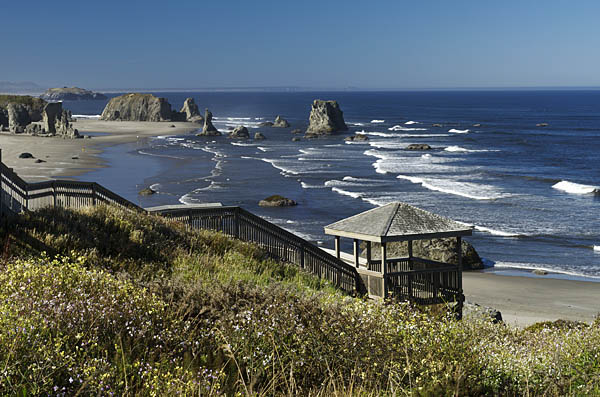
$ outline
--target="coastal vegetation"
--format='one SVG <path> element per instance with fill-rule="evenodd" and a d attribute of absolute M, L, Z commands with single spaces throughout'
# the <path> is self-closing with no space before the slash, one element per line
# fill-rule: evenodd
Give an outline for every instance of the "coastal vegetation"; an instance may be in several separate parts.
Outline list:
<path fill-rule="evenodd" d="M 330 395 L 403 395 L 426 396 L 483 395 L 600 395 L 600 318 L 591 324 L 567 322 L 541 323 L 523 330 L 481 319 L 456 320 L 444 310 L 428 310 L 404 304 L 372 301 L 345 295 L 327 283 L 291 266 L 271 261 L 260 248 L 214 232 L 189 230 L 175 221 L 104 206 L 80 210 L 46 209 L 9 219 L 2 224 L 3 259 L 0 265 L 0 394 L 5 395 Z"/>

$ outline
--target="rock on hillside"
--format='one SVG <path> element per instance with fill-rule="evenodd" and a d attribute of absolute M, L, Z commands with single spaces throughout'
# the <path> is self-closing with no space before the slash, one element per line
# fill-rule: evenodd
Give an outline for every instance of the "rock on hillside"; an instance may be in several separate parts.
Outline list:
<path fill-rule="evenodd" d="M 50 88 L 40 96 L 43 99 L 49 101 L 59 101 L 68 100 L 72 101 L 79 100 L 104 100 L 108 98 L 105 95 L 95 92 L 77 87 L 65 87 L 61 88 Z"/>
<path fill-rule="evenodd" d="M 129 121 L 166 121 L 171 120 L 172 114 L 171 104 L 164 98 L 160 98 L 150 94 L 130 93 L 113 98 L 109 101 L 101 115 L 101 120 L 114 121 L 114 120 Z"/>
<path fill-rule="evenodd" d="M 419 257 L 452 264 L 457 264 L 458 260 L 456 252 L 456 238 L 446 238 L 444 239 L 422 240 L 413 241 L 413 255 Z M 462 257 L 463 269 L 468 270 L 483 268 L 483 262 L 472 245 L 466 241 L 462 239 Z M 407 242 L 399 242 L 397 243 L 388 243 L 387 248 L 388 258 L 408 256 Z M 380 245 L 375 242 L 372 246 L 372 259 L 380 259 Z M 364 250 L 362 256 L 367 255 Z"/>
<path fill-rule="evenodd" d="M 343 113 L 338 105 L 337 101 L 314 100 L 311 111 L 309 121 L 309 125 L 307 129 L 307 134 L 330 134 L 339 131 L 346 131 L 348 129 L 343 118 Z"/>

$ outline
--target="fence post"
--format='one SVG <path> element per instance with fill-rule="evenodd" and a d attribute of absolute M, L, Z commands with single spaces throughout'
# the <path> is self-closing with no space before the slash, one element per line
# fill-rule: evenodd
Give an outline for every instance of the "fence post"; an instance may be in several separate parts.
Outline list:
<path fill-rule="evenodd" d="M 0 148 L 0 217 L 3 213 L 3 208 L 4 208 L 3 204 L 4 192 L 3 185 L 2 164 L 2 151 Z"/>
<path fill-rule="evenodd" d="M 235 211 L 234 212 L 234 237 L 238 239 L 239 239 L 239 233 L 240 213 L 240 207 L 236 207 Z"/>
<path fill-rule="evenodd" d="M 92 202 L 93 206 L 96 206 L 96 185 L 95 181 L 92 185 Z"/>
<path fill-rule="evenodd" d="M 300 266 L 303 270 L 305 266 L 305 255 L 304 244 L 300 244 Z"/>
<path fill-rule="evenodd" d="M 54 181 L 52 181 L 53 200 L 53 204 L 54 208 L 57 208 L 57 197 L 56 186 L 56 182 Z"/>

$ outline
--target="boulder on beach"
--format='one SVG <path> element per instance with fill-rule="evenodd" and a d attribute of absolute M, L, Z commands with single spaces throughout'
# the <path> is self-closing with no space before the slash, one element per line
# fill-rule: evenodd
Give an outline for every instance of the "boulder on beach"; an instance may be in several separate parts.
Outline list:
<path fill-rule="evenodd" d="M 257 140 L 263 140 L 267 138 L 260 132 L 256 132 L 254 136 L 254 139 Z"/>
<path fill-rule="evenodd" d="M 348 128 L 344 121 L 343 114 L 337 102 L 332 100 L 315 100 L 313 102 L 309 119 L 309 125 L 306 131 L 307 134 L 331 134 L 340 131 L 346 131 Z"/>
<path fill-rule="evenodd" d="M 355 142 L 368 141 L 369 139 L 369 137 L 365 134 L 360 134 L 360 133 L 355 135 L 346 137 L 344 140 L 346 141 Z"/>
<path fill-rule="evenodd" d="M 185 121 L 192 122 L 200 123 L 204 120 L 199 111 L 199 109 L 193 98 L 186 98 L 180 112 L 185 115 Z"/>
<path fill-rule="evenodd" d="M 430 145 L 426 144 L 411 144 L 406 147 L 406 150 L 420 151 L 425 150 L 430 150 L 432 149 Z"/>
<path fill-rule="evenodd" d="M 236 126 L 233 131 L 229 133 L 228 137 L 234 139 L 248 139 L 250 136 L 247 127 L 243 126 Z"/>
<path fill-rule="evenodd" d="M 290 126 L 289 122 L 278 115 L 275 120 L 272 126 L 272 127 L 277 128 L 286 128 L 290 127 Z"/>
<path fill-rule="evenodd" d="M 201 133 L 197 134 L 199 136 L 220 136 L 221 134 L 214 126 L 212 123 L 212 113 L 206 107 L 205 111 L 204 122 L 203 128 Z"/>
<path fill-rule="evenodd" d="M 442 238 L 444 239 L 418 240 L 413 241 L 413 256 L 456 265 L 458 262 L 458 258 L 456 250 L 457 246 L 457 242 L 455 238 Z M 463 269 L 468 270 L 475 270 L 483 268 L 483 262 L 474 247 L 468 242 L 462 239 L 462 257 Z M 404 257 L 408 256 L 408 244 L 404 242 L 387 243 L 387 252 L 389 258 Z M 372 243 L 372 259 L 380 259 L 380 244 Z M 366 254 L 366 249 L 362 251 L 363 258 Z"/>
<path fill-rule="evenodd" d="M 105 100 L 108 98 L 106 96 L 100 93 L 95 92 L 77 87 L 65 87 L 61 88 L 50 88 L 39 97 L 48 101 L 62 101 L 66 100 L 70 101 L 83 100 Z"/>
<path fill-rule="evenodd" d="M 298 204 L 295 201 L 285 197 L 278 195 L 273 195 L 271 196 L 259 201 L 259 206 L 266 207 L 281 207 L 294 206 Z"/>
<path fill-rule="evenodd" d="M 157 97 L 151 94 L 129 93 L 111 99 L 104 109 L 101 116 L 101 120 L 112 121 L 118 120 L 123 121 L 152 121 L 154 122 L 171 120 L 172 114 L 171 106 L 166 99 Z"/>
<path fill-rule="evenodd" d="M 35 158 L 31 153 L 27 152 L 22 152 L 18 157 L 18 158 L 25 159 L 31 159 Z"/>

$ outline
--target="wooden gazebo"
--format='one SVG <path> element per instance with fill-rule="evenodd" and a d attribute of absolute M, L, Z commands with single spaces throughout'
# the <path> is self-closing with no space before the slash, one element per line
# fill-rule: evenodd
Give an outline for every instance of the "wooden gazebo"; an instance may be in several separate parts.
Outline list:
<path fill-rule="evenodd" d="M 408 300 L 420 304 L 433 304 L 451 302 L 457 302 L 461 310 L 464 298 L 462 288 L 462 236 L 472 235 L 472 228 L 452 220 L 401 202 L 395 202 L 384 206 L 370 210 L 336 222 L 325 227 L 325 234 L 335 235 L 335 254 L 340 259 L 340 237 L 353 239 L 354 252 L 353 262 L 362 279 L 364 290 L 370 297 L 377 298 L 393 297 L 402 300 Z M 450 264 L 413 256 L 412 241 L 438 238 L 457 238 L 458 264 Z M 400 258 L 388 258 L 387 243 L 407 241 L 408 256 Z M 380 243 L 381 260 L 372 260 L 372 243 Z M 366 260 L 360 257 L 360 240 L 366 241 Z"/>

